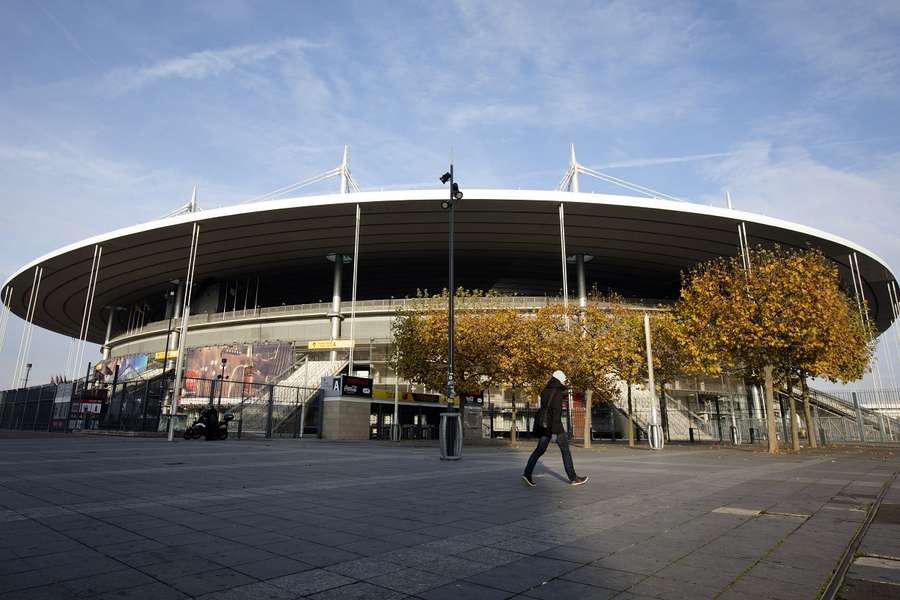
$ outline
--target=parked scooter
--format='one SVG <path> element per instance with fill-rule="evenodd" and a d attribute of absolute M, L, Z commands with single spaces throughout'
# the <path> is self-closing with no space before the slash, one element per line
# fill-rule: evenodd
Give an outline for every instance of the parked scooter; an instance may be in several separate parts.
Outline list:
<path fill-rule="evenodd" d="M 228 438 L 228 423 L 235 418 L 231 412 L 225 412 L 221 421 L 218 420 L 218 414 L 215 408 L 210 406 L 205 409 L 200 416 L 190 427 L 185 430 L 184 435 L 185 440 L 205 438 L 209 440 L 223 440 Z"/>

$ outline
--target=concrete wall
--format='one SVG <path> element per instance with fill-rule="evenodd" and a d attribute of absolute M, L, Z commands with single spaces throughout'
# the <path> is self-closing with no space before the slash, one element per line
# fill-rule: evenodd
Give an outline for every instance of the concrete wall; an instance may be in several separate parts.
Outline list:
<path fill-rule="evenodd" d="M 325 400 L 324 405 L 322 433 L 324 439 L 333 440 L 369 440 L 370 426 L 370 405 L 369 401 L 344 400 Z"/>

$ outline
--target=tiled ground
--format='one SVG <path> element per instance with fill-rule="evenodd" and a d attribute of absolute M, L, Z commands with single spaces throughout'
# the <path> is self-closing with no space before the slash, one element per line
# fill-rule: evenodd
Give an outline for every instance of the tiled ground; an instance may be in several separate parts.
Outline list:
<path fill-rule="evenodd" d="M 895 478 L 885 494 L 872 522 L 866 531 L 857 550 L 854 554 L 855 558 L 850 567 L 838 593 L 838 600 L 883 600 L 900 598 L 900 480 Z"/>
<path fill-rule="evenodd" d="M 436 448 L 374 443 L 326 443 L 310 440 L 195 442 L 65 436 L 14 437 L 0 432 L 0 597 L 5 599 L 82 598 L 361 599 L 578 598 L 816 598 L 865 514 L 865 509 L 900 463 L 889 451 L 836 450 L 775 458 L 749 451 L 672 446 L 659 453 L 607 446 L 592 451 L 574 450 L 577 471 L 592 476 L 588 485 L 572 488 L 565 483 L 558 454 L 548 451 L 532 490 L 518 480 L 529 449 L 467 448 L 460 462 L 440 462 Z"/>

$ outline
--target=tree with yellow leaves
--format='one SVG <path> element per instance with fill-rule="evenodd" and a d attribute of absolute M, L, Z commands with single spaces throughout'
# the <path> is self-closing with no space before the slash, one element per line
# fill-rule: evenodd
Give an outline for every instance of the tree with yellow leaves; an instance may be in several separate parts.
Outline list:
<path fill-rule="evenodd" d="M 863 374 L 872 354 L 867 328 L 852 311 L 849 300 L 840 288 L 837 270 L 820 252 L 758 248 L 749 252 L 751 268 L 748 272 L 737 258 L 716 260 L 699 265 L 686 278 L 675 311 L 675 317 L 687 342 L 685 356 L 690 368 L 717 375 L 723 367 L 757 381 L 763 373 L 775 367 L 783 381 L 788 382 L 795 375 L 833 378 L 842 381 L 857 379 Z M 765 398 L 770 453 L 777 453 L 772 393 L 768 390 Z M 799 440 L 795 431 L 792 436 L 795 449 L 799 449 Z"/>

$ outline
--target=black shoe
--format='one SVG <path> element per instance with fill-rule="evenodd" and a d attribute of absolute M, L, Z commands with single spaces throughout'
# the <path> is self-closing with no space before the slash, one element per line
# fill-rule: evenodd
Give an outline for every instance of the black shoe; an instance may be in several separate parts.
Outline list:
<path fill-rule="evenodd" d="M 589 477 L 585 476 L 584 477 L 578 476 L 577 476 L 569 481 L 570 485 L 576 486 L 581 485 L 585 483 L 589 480 Z"/>
<path fill-rule="evenodd" d="M 536 485 L 531 476 L 523 474 L 522 477 L 523 481 L 530 487 L 535 487 Z"/>

